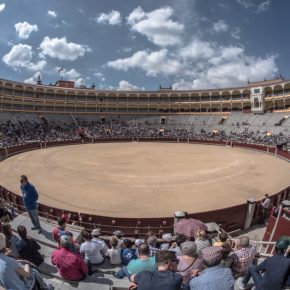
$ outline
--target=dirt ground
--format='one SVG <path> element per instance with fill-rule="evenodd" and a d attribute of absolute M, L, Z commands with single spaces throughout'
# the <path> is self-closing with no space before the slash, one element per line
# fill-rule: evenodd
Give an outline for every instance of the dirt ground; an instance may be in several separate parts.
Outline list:
<path fill-rule="evenodd" d="M 14 156 L 0 163 L 0 184 L 14 192 L 20 194 L 19 185 L 19 178 L 20 174 L 26 174 L 37 189 L 40 194 L 40 202 L 63 209 L 74 210 L 86 213 L 116 217 L 157 217 L 172 216 L 175 211 L 184 210 L 191 213 L 228 207 L 246 202 L 247 198 L 261 199 L 265 193 L 274 194 L 290 184 L 290 163 L 278 158 L 254 151 L 217 146 L 184 144 L 158 143 L 103 143 L 97 144 L 75 145 L 51 148 L 33 151 Z"/>

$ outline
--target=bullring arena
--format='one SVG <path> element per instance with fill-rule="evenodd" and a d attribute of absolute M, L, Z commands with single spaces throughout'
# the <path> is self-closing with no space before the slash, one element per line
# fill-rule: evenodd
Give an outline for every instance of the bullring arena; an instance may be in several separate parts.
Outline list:
<path fill-rule="evenodd" d="M 26 173 L 37 187 L 40 194 L 40 202 L 53 207 L 95 215 L 134 218 L 169 217 L 177 210 L 183 210 L 191 213 L 215 210 L 245 203 L 248 198 L 261 199 L 266 192 L 273 194 L 289 185 L 290 163 L 282 159 L 256 151 L 222 146 L 203 145 L 180 143 L 153 143 L 131 142 L 129 143 L 105 143 L 62 146 L 30 151 L 13 156 L 0 163 L 0 184 L 12 191 L 19 194 L 19 175 Z"/>

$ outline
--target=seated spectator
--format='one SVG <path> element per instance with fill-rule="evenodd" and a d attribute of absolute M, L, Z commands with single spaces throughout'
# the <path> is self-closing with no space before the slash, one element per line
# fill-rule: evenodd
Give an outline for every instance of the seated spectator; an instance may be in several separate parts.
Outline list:
<path fill-rule="evenodd" d="M 232 249 L 231 244 L 233 244 L 229 241 L 228 241 L 224 243 L 221 248 L 222 248 L 222 254 L 223 258 L 221 262 L 221 266 L 230 268 L 233 260 Z"/>
<path fill-rule="evenodd" d="M 138 249 L 138 259 L 131 260 L 127 266 L 123 266 L 116 274 L 116 278 L 121 279 L 127 276 L 129 279 L 131 275 L 139 273 L 143 271 L 154 271 L 155 269 L 155 257 L 150 257 L 150 252 L 149 248 L 147 244 L 141 244 Z"/>
<path fill-rule="evenodd" d="M 250 245 L 250 241 L 248 237 L 244 236 L 239 239 L 238 245 L 238 249 L 233 253 L 232 258 L 233 256 L 233 261 L 231 266 L 231 270 L 232 268 L 234 274 L 240 276 L 240 275 L 244 275 L 247 270 L 252 264 L 256 254 L 256 248 L 254 245 Z"/>
<path fill-rule="evenodd" d="M 3 223 L 2 222 L 1 228 L 1 232 L 5 235 L 6 241 L 6 248 L 10 248 L 11 250 L 12 246 L 12 238 L 13 234 L 11 225 L 7 222 Z"/>
<path fill-rule="evenodd" d="M 88 273 L 88 269 L 85 263 L 80 255 L 71 251 L 70 248 L 72 245 L 72 237 L 64 235 L 60 239 L 60 244 L 61 248 L 54 251 L 51 258 L 52 264 L 56 266 L 61 276 L 65 279 L 71 281 L 79 281 L 85 278 L 87 273 Z"/>
<path fill-rule="evenodd" d="M 211 246 L 211 242 L 207 237 L 207 235 L 205 231 L 203 230 L 198 230 L 196 234 L 195 242 L 197 249 L 197 254 L 200 255 L 202 249 L 206 248 Z"/>
<path fill-rule="evenodd" d="M 2 206 L 0 208 L 0 222 L 5 223 L 9 222 L 10 221 L 10 217 L 9 212 L 6 207 Z"/>
<path fill-rule="evenodd" d="M 155 257 L 156 255 L 160 250 L 161 249 L 157 248 L 157 237 L 154 235 L 149 235 L 147 239 L 147 243 L 149 247 L 150 251 L 150 255 L 151 257 Z"/>
<path fill-rule="evenodd" d="M 182 255 L 181 248 L 181 244 L 186 241 L 186 237 L 182 235 L 179 235 L 175 236 L 173 241 L 169 249 L 167 250 L 175 252 L 177 257 Z"/>
<path fill-rule="evenodd" d="M 220 232 L 222 233 L 219 233 L 218 237 L 218 241 L 217 239 L 213 244 L 213 246 L 217 246 L 221 247 L 223 246 L 226 241 L 227 243 L 228 238 L 228 234 L 224 232 Z"/>
<path fill-rule="evenodd" d="M 88 275 L 92 275 L 93 274 L 92 269 L 92 265 L 100 265 L 104 262 L 104 258 L 101 252 L 102 250 L 102 246 L 100 243 L 96 243 L 92 241 L 92 236 L 91 234 L 84 230 L 82 232 L 82 237 L 84 238 L 85 242 L 81 244 L 80 249 L 80 254 L 85 257 L 84 258 L 86 264 L 88 268 Z"/>
<path fill-rule="evenodd" d="M 100 238 L 101 232 L 99 228 L 92 230 L 92 237 L 93 237 L 92 241 L 95 242 L 100 243 L 102 247 L 102 252 L 103 256 L 105 256 L 108 249 L 108 247 L 105 242 L 105 241 Z"/>
<path fill-rule="evenodd" d="M 106 255 L 109 259 L 109 263 L 112 265 L 120 265 L 122 263 L 121 254 L 121 250 L 122 249 L 118 248 L 118 240 L 114 238 L 112 238 L 110 242 L 110 244 L 112 248 L 107 250 Z"/>
<path fill-rule="evenodd" d="M 7 289 L 16 290 L 24 290 L 33 289 L 36 283 L 40 284 L 44 290 L 48 289 L 52 290 L 54 288 L 50 285 L 46 285 L 40 275 L 36 270 L 32 270 L 29 264 L 25 263 L 23 266 L 16 260 L 12 258 L 5 255 L 6 238 L 4 234 L 0 233 L 0 279 L 2 286 Z"/>
<path fill-rule="evenodd" d="M 18 253 L 18 258 L 29 261 L 30 262 L 37 266 L 39 266 L 44 260 L 43 256 L 38 252 L 41 248 L 38 243 L 34 240 L 32 239 L 27 237 L 27 231 L 25 227 L 26 226 L 20 225 L 17 227 L 17 231 L 20 238 L 21 239 L 17 241 L 15 246 Z"/>
<path fill-rule="evenodd" d="M 181 289 L 182 281 L 182 277 L 180 274 L 176 273 L 177 269 L 177 265 L 178 261 L 174 252 L 164 250 L 156 254 L 157 269 L 153 271 L 143 271 L 137 274 L 132 275 L 130 279 L 132 283 L 130 284 L 129 289 L 134 289 L 138 286 L 138 290 L 148 290 L 146 289 L 155 290 L 177 290 Z"/>
<path fill-rule="evenodd" d="M 183 283 L 186 284 L 191 278 L 191 274 L 192 270 L 202 270 L 204 267 L 202 260 L 202 259 L 198 258 L 196 251 L 196 247 L 195 243 L 191 241 L 188 241 L 181 244 L 181 249 L 182 255 L 177 257 L 179 261 L 177 269 L 177 272 L 183 276 Z"/>
<path fill-rule="evenodd" d="M 234 290 L 234 278 L 230 269 L 221 267 L 220 263 L 223 257 L 222 256 L 221 247 L 208 247 L 201 250 L 201 254 L 203 261 L 204 266 L 207 268 L 200 272 L 196 271 L 192 272 L 193 279 L 190 280 L 190 289 L 193 290 Z"/>
<path fill-rule="evenodd" d="M 163 242 L 161 243 L 160 248 L 162 250 L 168 250 L 170 248 L 173 241 L 173 237 L 172 236 L 170 233 L 165 233 L 167 234 L 163 234 L 162 237 Z"/>
<path fill-rule="evenodd" d="M 257 290 L 271 290 L 276 289 L 278 290 L 290 285 L 285 284 L 289 278 L 290 274 L 290 260 L 285 254 L 289 246 L 289 239 L 288 241 L 281 238 L 276 242 L 275 248 L 276 254 L 266 259 L 260 264 L 258 266 L 254 265 L 249 268 L 244 278 L 239 278 L 237 283 L 241 290 L 245 289 L 249 289 L 247 284 L 252 276 L 255 286 Z"/>
<path fill-rule="evenodd" d="M 116 240 L 117 238 L 118 244 L 118 248 L 122 248 L 121 249 L 125 248 L 123 237 L 124 235 L 122 231 L 118 230 L 114 232 L 113 231 L 113 236 Z"/>
<path fill-rule="evenodd" d="M 59 247 L 60 249 L 60 238 L 62 234 L 66 231 L 65 228 L 66 228 L 66 224 L 67 220 L 64 218 L 59 218 L 58 221 L 58 226 L 53 229 L 53 236 L 56 241 L 57 241 Z"/>
<path fill-rule="evenodd" d="M 136 255 L 136 249 L 133 249 L 133 242 L 131 240 L 127 239 L 125 239 L 124 242 L 125 247 L 121 252 L 122 264 L 124 265 L 128 265 L 130 261 L 137 258 Z"/>
<path fill-rule="evenodd" d="M 140 239 L 136 239 L 133 247 L 135 250 L 135 254 L 137 258 L 138 252 L 138 247 L 145 242 L 144 240 Z"/>

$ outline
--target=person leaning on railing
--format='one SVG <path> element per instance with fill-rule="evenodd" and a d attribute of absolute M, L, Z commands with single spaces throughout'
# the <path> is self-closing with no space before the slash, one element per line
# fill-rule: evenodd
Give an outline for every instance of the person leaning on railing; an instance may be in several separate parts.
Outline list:
<path fill-rule="evenodd" d="M 249 289 L 248 285 L 247 285 L 251 277 L 253 278 L 255 286 L 257 290 L 279 290 L 283 287 L 290 287 L 290 260 L 289 256 L 290 252 L 289 248 L 290 242 L 290 237 L 282 237 L 277 241 L 275 246 L 276 254 L 266 259 L 260 264 L 258 266 L 254 265 L 249 268 L 244 278 L 240 278 L 238 281 L 238 285 L 241 290 L 245 289 Z"/>

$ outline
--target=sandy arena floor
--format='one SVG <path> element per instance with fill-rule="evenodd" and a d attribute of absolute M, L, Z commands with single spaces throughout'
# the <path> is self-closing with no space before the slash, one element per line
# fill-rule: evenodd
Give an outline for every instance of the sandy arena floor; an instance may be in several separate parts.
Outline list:
<path fill-rule="evenodd" d="M 252 197 L 258 199 L 262 198 L 265 193 L 276 193 L 290 184 L 290 163 L 278 158 L 261 153 L 253 151 L 215 146 L 184 144 L 156 143 L 104 143 L 100 144 L 74 145 L 33 151 L 14 156 L 0 163 L 0 184 L 12 191 L 19 193 L 19 177 L 22 173 L 27 175 L 40 193 L 40 202 L 60 208 L 107 216 L 120 217 L 158 217 L 171 216 L 176 210 L 184 210 L 191 213 L 228 207 L 246 202 L 247 198 Z"/>

